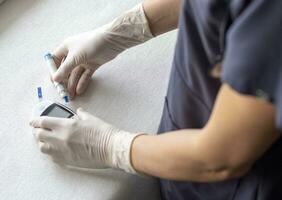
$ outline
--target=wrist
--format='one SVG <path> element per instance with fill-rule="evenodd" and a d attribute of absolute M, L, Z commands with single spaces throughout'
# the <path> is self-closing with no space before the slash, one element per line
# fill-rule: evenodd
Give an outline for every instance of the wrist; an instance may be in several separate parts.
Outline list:
<path fill-rule="evenodd" d="M 140 134 L 132 133 L 124 131 L 119 131 L 118 133 L 114 134 L 113 134 L 112 138 L 111 151 L 110 155 L 112 155 L 111 157 L 110 166 L 114 168 L 121 169 L 129 173 L 136 174 L 138 174 L 137 173 L 132 164 L 131 159 L 131 150 L 132 144 L 135 138 L 143 134 Z"/>
<path fill-rule="evenodd" d="M 105 37 L 109 43 L 110 42 L 114 44 L 123 50 L 137 45 L 145 42 L 149 40 L 154 37 L 150 29 L 143 7 L 142 2 L 134 7 L 113 20 L 113 21 L 103 26 L 103 30 L 105 31 Z"/>

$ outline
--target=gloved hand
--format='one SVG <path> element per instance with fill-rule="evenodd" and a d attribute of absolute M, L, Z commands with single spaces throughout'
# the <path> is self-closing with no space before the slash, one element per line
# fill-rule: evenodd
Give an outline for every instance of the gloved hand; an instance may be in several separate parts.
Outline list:
<path fill-rule="evenodd" d="M 34 129 L 33 131 L 39 143 L 40 149 L 43 153 L 50 155 L 54 161 L 62 165 L 66 165 L 84 168 L 90 168 L 94 169 L 105 168 L 116 168 L 125 170 L 127 172 L 136 173 L 132 166 L 130 159 L 130 151 L 132 142 L 138 134 L 135 134 L 120 130 L 81 109 L 77 109 L 77 116 L 73 119 L 65 118 L 43 117 L 39 117 L 32 120 L 30 124 Z"/>
<path fill-rule="evenodd" d="M 110 23 L 103 26 L 95 30 L 67 38 L 53 53 L 56 63 L 59 68 L 56 74 L 54 74 L 53 79 L 58 82 L 67 82 L 68 88 L 67 86 L 71 99 L 77 94 L 80 94 L 84 92 L 94 71 L 100 66 L 111 60 L 126 49 L 144 42 L 152 38 L 153 36 L 151 32 L 141 3 L 119 17 L 115 19 Z"/>

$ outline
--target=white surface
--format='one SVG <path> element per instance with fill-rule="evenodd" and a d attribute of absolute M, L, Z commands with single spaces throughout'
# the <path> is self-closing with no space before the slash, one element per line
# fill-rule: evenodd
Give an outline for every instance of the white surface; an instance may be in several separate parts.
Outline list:
<path fill-rule="evenodd" d="M 109 21 L 115 16 L 139 2 L 138 0 L 115 0 L 111 1 L 99 0 L 92 1 L 18 0 L 8 0 L 0 6 L 0 110 L 0 199 L 61 199 L 87 199 L 103 200 L 108 199 L 147 199 L 158 199 L 158 188 L 156 182 L 151 179 L 145 179 L 110 170 L 106 170 L 93 173 L 80 172 L 63 169 L 52 163 L 47 156 L 40 153 L 33 137 L 28 123 L 32 108 L 37 101 L 36 94 L 36 86 L 42 86 L 45 99 L 56 100 L 58 97 L 55 89 L 49 81 L 48 70 L 45 65 L 43 55 L 54 48 L 67 36 L 94 28 Z M 129 131 L 156 132 L 161 114 L 173 52 L 175 37 L 175 32 L 160 37 L 143 45 L 125 52 L 112 62 L 97 71 L 86 94 L 76 99 L 73 103 L 75 107 L 81 106 L 90 112 L 119 127 Z"/>

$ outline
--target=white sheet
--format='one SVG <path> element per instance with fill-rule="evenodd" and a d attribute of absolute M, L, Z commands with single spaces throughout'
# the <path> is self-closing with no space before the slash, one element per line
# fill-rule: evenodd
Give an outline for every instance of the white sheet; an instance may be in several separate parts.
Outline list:
<path fill-rule="evenodd" d="M 107 170 L 91 173 L 72 171 L 60 168 L 51 162 L 46 155 L 40 153 L 32 135 L 28 123 L 32 108 L 37 101 L 36 94 L 36 86 L 42 86 L 44 97 L 53 100 L 58 99 L 56 91 L 49 81 L 48 70 L 44 65 L 43 55 L 54 48 L 67 36 L 94 28 L 109 21 L 123 11 L 130 8 L 140 1 L 136 0 L 115 0 L 109 1 L 101 0 L 89 1 L 67 0 L 63 1 L 49 0 L 9 0 L 0 6 L 0 144 L 0 199 L 69 199 L 93 199 L 98 200 L 113 199 L 117 200 L 134 199 L 158 199 L 159 195 L 157 182 L 152 179 L 146 179 L 111 170 Z M 131 131 L 141 131 L 155 133 L 157 129 L 163 105 L 163 99 L 166 90 L 175 40 L 175 31 L 126 52 L 96 72 L 86 94 L 76 99 L 73 103 L 75 107 L 81 106 L 90 112 L 119 127 Z"/>

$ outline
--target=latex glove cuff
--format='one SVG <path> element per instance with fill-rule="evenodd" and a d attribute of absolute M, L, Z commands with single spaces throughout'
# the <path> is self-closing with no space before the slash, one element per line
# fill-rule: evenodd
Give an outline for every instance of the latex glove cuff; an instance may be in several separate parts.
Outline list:
<path fill-rule="evenodd" d="M 114 44 L 115 47 L 122 51 L 126 49 L 145 42 L 154 37 L 151 31 L 146 17 L 144 11 L 142 3 L 140 3 L 120 16 L 115 19 L 101 28 L 105 31 L 105 39 Z"/>
<path fill-rule="evenodd" d="M 122 131 L 121 130 L 118 134 L 114 134 L 112 140 L 113 141 L 112 146 L 111 152 L 112 158 L 111 163 L 110 165 L 114 168 L 122 169 L 123 170 L 129 173 L 136 174 L 137 174 L 136 170 L 133 167 L 131 161 L 131 149 L 133 141 L 133 140 L 141 134 L 133 134 L 128 132 Z"/>

